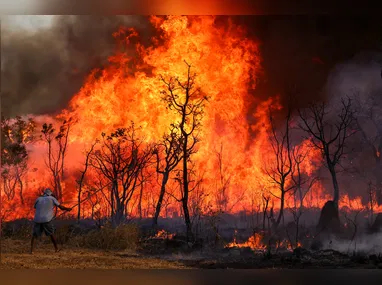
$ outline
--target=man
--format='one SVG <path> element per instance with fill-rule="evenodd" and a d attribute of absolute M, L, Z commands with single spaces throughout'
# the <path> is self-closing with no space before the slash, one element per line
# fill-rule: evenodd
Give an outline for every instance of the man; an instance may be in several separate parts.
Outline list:
<path fill-rule="evenodd" d="M 52 191 L 48 188 L 44 190 L 44 194 L 36 200 L 34 207 L 36 209 L 34 218 L 34 222 L 33 233 L 31 243 L 31 254 L 33 254 L 35 238 L 41 237 L 42 233 L 44 232 L 46 236 L 50 236 L 52 242 L 57 253 L 59 250 L 54 236 L 55 228 L 52 221 L 54 217 L 54 208 L 57 207 L 61 209 L 67 211 L 71 211 L 71 209 L 61 205 L 53 195 Z"/>

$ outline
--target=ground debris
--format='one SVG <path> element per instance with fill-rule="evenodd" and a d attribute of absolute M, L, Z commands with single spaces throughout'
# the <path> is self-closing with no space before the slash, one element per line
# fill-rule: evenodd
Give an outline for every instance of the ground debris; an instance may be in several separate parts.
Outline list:
<path fill-rule="evenodd" d="M 245 248 L 228 248 L 214 253 L 213 255 L 196 258 L 192 255 L 179 257 L 176 259 L 188 267 L 201 268 L 214 268 L 218 269 L 239 268 L 243 269 L 248 268 L 310 268 L 382 268 L 382 263 L 378 256 L 370 256 L 356 257 L 330 249 L 328 250 L 313 251 L 302 248 L 293 251 L 272 253 L 268 256 L 266 252 L 258 252 L 252 251 L 251 253 Z"/>

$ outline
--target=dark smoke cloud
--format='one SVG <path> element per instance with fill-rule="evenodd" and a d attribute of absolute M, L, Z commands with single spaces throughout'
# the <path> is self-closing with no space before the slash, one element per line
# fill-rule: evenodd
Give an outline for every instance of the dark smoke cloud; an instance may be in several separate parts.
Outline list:
<path fill-rule="evenodd" d="M 329 74 L 336 65 L 352 58 L 361 51 L 370 50 L 382 50 L 382 18 L 373 16 L 317 16 L 306 15 L 302 16 L 239 16 L 235 18 L 236 22 L 246 25 L 250 36 L 256 38 L 260 44 L 260 51 L 264 73 L 255 92 L 256 97 L 269 97 L 280 93 L 284 104 L 286 100 L 285 92 L 295 84 L 298 91 L 297 95 L 297 107 L 304 107 L 311 101 L 327 99 L 329 95 L 323 89 Z"/>
<path fill-rule="evenodd" d="M 333 98 L 340 96 L 348 96 L 352 95 L 356 92 L 359 97 L 364 101 L 372 94 L 376 92 L 382 93 L 382 50 L 380 51 L 365 51 L 355 55 L 354 57 L 346 61 L 335 66 L 328 76 L 328 80 L 326 86 L 326 92 Z"/>
<path fill-rule="evenodd" d="M 2 63 L 1 67 L 2 97 L 1 107 L 3 116 L 11 116 L 29 114 L 44 114 L 57 112 L 66 106 L 70 99 L 80 88 L 84 79 L 91 69 L 101 67 L 107 61 L 107 57 L 112 54 L 115 44 L 112 34 L 119 26 L 124 25 L 136 28 L 145 40 L 150 36 L 150 26 L 146 17 L 138 16 L 114 16 L 110 17 L 90 16 L 56 16 L 52 27 L 41 29 L 36 32 L 21 30 L 13 30 L 7 24 L 2 23 L 1 40 L 1 57 Z"/>

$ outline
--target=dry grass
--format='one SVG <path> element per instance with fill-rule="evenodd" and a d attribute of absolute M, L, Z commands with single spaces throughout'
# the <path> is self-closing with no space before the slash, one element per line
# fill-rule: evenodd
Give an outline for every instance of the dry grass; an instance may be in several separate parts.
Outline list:
<path fill-rule="evenodd" d="M 72 245 L 76 245 L 80 247 L 87 248 L 95 249 L 112 250 L 127 250 L 125 249 L 135 250 L 136 249 L 139 237 L 139 232 L 137 226 L 133 224 L 129 224 L 127 225 L 121 225 L 116 228 L 112 228 L 111 226 L 106 226 L 99 230 L 94 230 L 84 235 L 74 237 L 70 242 Z"/>
<path fill-rule="evenodd" d="M 55 253 L 52 245 L 46 242 L 38 243 L 34 255 L 29 255 L 29 241 L 25 240 L 3 239 L 1 242 L 1 269 L 56 269 L 60 268 L 79 269 L 178 269 L 187 268 L 179 262 L 172 262 L 156 258 L 151 258 L 142 256 L 132 251 L 103 251 L 84 248 L 68 247 L 64 247 L 61 252 Z"/>

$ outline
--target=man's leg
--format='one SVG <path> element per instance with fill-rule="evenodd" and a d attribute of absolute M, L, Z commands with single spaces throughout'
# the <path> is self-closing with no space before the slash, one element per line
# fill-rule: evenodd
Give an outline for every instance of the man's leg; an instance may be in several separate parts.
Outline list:
<path fill-rule="evenodd" d="M 35 237 L 36 236 L 32 235 L 31 243 L 31 247 L 30 254 L 33 254 L 34 246 Z"/>
<path fill-rule="evenodd" d="M 35 238 L 41 236 L 42 232 L 41 225 L 42 224 L 34 223 L 32 234 L 31 244 L 31 248 L 30 253 L 33 254 L 35 243 Z"/>
<path fill-rule="evenodd" d="M 53 221 L 44 224 L 44 230 L 46 235 L 49 236 L 54 246 L 56 252 L 58 252 L 59 251 L 56 240 L 54 236 L 55 230 L 55 228 L 52 222 Z"/>
<path fill-rule="evenodd" d="M 53 234 L 51 235 L 50 236 L 51 240 L 54 246 L 56 252 L 58 252 L 59 251 L 56 240 Z"/>

